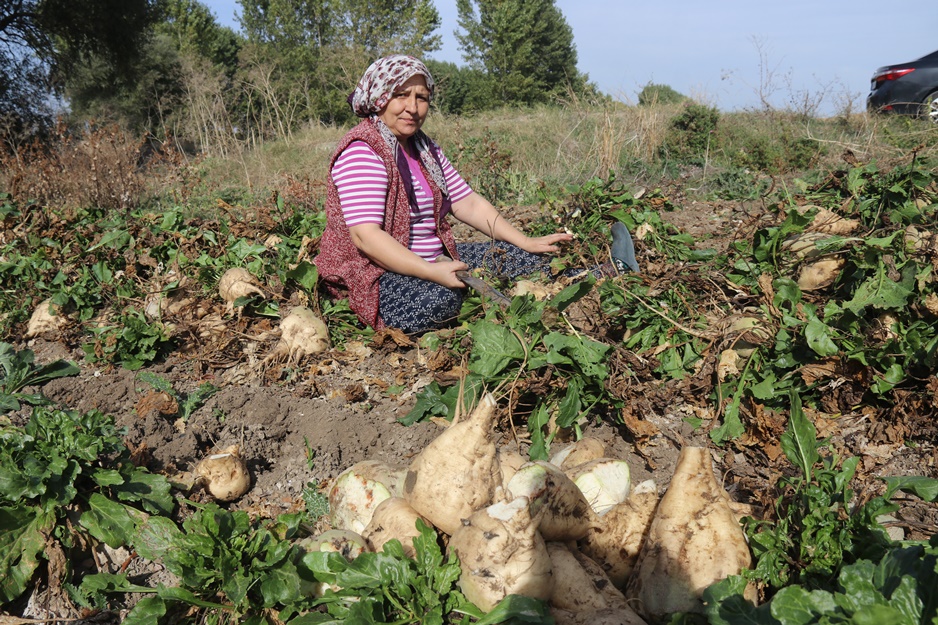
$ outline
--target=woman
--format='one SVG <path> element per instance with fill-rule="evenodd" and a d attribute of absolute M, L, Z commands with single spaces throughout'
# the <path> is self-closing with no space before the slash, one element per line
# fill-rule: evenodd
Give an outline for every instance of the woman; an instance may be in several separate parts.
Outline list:
<path fill-rule="evenodd" d="M 548 269 L 548 261 L 539 255 L 558 251 L 558 243 L 572 239 L 572 234 L 558 233 L 532 239 L 508 223 L 488 201 L 474 192 L 457 173 L 438 147 L 421 131 L 434 91 L 434 80 L 424 64 L 412 56 L 394 55 L 378 59 L 367 69 L 350 98 L 350 105 L 362 121 L 340 140 L 331 161 L 326 208 L 327 223 L 314 264 L 334 295 L 346 289 L 351 307 L 363 322 L 377 329 L 390 325 L 412 333 L 439 327 L 459 313 L 466 285 L 456 276 L 457 271 L 481 267 L 511 277 Z M 450 214 L 498 242 L 456 244 L 445 217 Z"/>

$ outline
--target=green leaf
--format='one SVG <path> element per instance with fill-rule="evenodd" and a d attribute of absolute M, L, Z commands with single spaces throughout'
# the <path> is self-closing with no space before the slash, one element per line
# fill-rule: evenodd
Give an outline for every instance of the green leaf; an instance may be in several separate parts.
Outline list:
<path fill-rule="evenodd" d="M 39 563 L 39 556 L 43 551 L 45 544 L 45 538 L 55 524 L 55 514 L 42 512 L 38 507 L 17 506 L 0 508 L 0 606 L 18 598 L 25 592 Z"/>
<path fill-rule="evenodd" d="M 771 604 L 771 615 L 785 624 L 801 625 L 815 622 L 819 615 L 833 615 L 841 612 L 830 592 L 820 590 L 808 591 L 799 586 L 789 586 L 780 590 L 774 598 Z"/>
<path fill-rule="evenodd" d="M 92 475 L 92 478 L 98 486 L 103 487 L 111 486 L 121 484 L 124 482 L 124 478 L 118 470 L 110 469 L 96 469 Z"/>
<path fill-rule="evenodd" d="M 127 230 L 114 229 L 116 230 L 107 230 L 98 243 L 88 248 L 87 251 L 91 252 L 103 247 L 108 247 L 112 249 L 120 249 L 128 246 L 133 239 Z"/>
<path fill-rule="evenodd" d="M 318 272 L 316 267 L 307 261 L 303 260 L 294 268 L 285 273 L 286 278 L 293 280 L 299 284 L 306 292 L 311 293 L 315 291 L 318 280 Z"/>
<path fill-rule="evenodd" d="M 403 425 L 410 425 L 433 416 L 439 416 L 452 420 L 457 405 L 462 404 L 468 412 L 478 401 L 484 389 L 486 381 L 483 377 L 476 374 L 471 373 L 464 378 L 461 390 L 459 385 L 453 385 L 443 390 L 435 381 L 425 387 L 418 395 L 414 406 L 409 413 L 399 420 Z"/>
<path fill-rule="evenodd" d="M 742 392 L 737 392 L 734 396 L 733 400 L 727 405 L 726 410 L 723 416 L 723 421 L 721 425 L 711 430 L 710 437 L 716 445 L 720 445 L 729 440 L 733 440 L 742 436 L 745 432 L 745 428 L 740 418 L 739 410 Z M 742 387 L 742 383 L 738 386 Z"/>
<path fill-rule="evenodd" d="M 38 395 L 25 395 L 13 396 L 25 386 L 37 386 L 54 379 L 77 374 L 80 370 L 75 364 L 58 360 L 40 367 L 34 365 L 34 354 L 30 349 L 17 351 L 10 343 L 0 342 L 0 366 L 4 374 L 0 381 L 0 407 L 6 411 L 19 409 L 19 399 L 34 405 L 43 399 Z"/>
<path fill-rule="evenodd" d="M 182 533 L 173 521 L 167 518 L 159 516 L 151 516 L 141 523 L 134 538 L 133 544 L 138 553 L 142 557 L 152 561 L 159 560 L 182 539 Z"/>
<path fill-rule="evenodd" d="M 264 607 L 273 607 L 279 604 L 286 605 L 297 600 L 300 595 L 300 579 L 295 565 L 288 561 L 283 561 L 264 575 L 261 584 L 261 594 L 264 599 Z"/>
<path fill-rule="evenodd" d="M 473 341 L 473 348 L 469 367 L 470 371 L 479 375 L 484 378 L 493 378 L 503 371 L 512 361 L 521 360 L 525 357 L 525 350 L 515 335 L 504 326 L 483 320 L 472 325 L 470 329 Z"/>
<path fill-rule="evenodd" d="M 612 347 L 587 338 L 563 334 L 558 332 L 551 332 L 544 337 L 543 341 L 548 350 L 547 361 L 552 364 L 575 364 L 584 375 L 601 380 L 606 378 L 608 371 L 603 363 L 607 354 Z"/>
<path fill-rule="evenodd" d="M 135 467 L 124 482 L 114 488 L 114 492 L 121 501 L 139 502 L 148 513 L 170 516 L 173 512 L 176 503 L 171 494 L 171 485 L 165 476 L 150 473 L 144 469 Z"/>
<path fill-rule="evenodd" d="M 813 467 L 819 461 L 818 445 L 816 435 L 816 430 L 812 422 L 807 418 L 802 409 L 800 396 L 793 390 L 790 395 L 791 401 L 791 407 L 788 427 L 781 437 L 781 448 L 790 462 L 800 469 L 805 479 L 810 480 L 813 474 Z"/>
<path fill-rule="evenodd" d="M 878 394 L 884 394 L 891 390 L 906 379 L 906 371 L 902 364 L 896 362 L 891 364 L 881 376 L 877 376 L 875 382 L 869 387 L 872 391 Z"/>
<path fill-rule="evenodd" d="M 503 599 L 488 613 L 477 621 L 474 625 L 496 625 L 500 624 L 511 625 L 521 625 L 527 623 L 534 625 L 539 625 L 547 622 L 550 617 L 550 609 L 546 602 L 536 599 L 520 595 L 508 595 Z"/>
<path fill-rule="evenodd" d="M 531 438 L 531 446 L 529 450 L 529 457 L 533 460 L 548 460 L 547 443 L 544 436 L 543 429 L 549 422 L 549 413 L 545 405 L 541 402 L 533 414 L 528 418 L 528 428 Z"/>
<path fill-rule="evenodd" d="M 751 386 L 749 390 L 754 398 L 764 401 L 774 399 L 777 393 L 775 385 L 777 381 L 775 374 L 769 371 L 760 382 Z"/>
<path fill-rule="evenodd" d="M 907 307 L 909 300 L 913 293 L 914 275 L 915 267 L 910 263 L 903 272 L 903 279 L 901 283 L 894 281 L 887 277 L 885 266 L 881 265 L 876 275 L 870 277 L 858 288 L 851 300 L 843 304 L 843 308 L 852 312 L 859 317 L 866 306 L 886 310 L 903 310 Z"/>
<path fill-rule="evenodd" d="M 779 278 L 772 283 L 775 290 L 775 295 L 773 303 L 776 307 L 781 307 L 786 303 L 794 305 L 801 300 L 801 291 L 796 282 L 789 278 Z"/>
<path fill-rule="evenodd" d="M 203 600 L 198 597 L 189 590 L 180 587 L 170 586 L 161 586 L 157 588 L 157 595 L 165 600 L 177 601 L 198 607 L 217 610 L 231 611 L 232 607 L 228 605 Z"/>
<path fill-rule="evenodd" d="M 564 428 L 572 427 L 576 423 L 580 416 L 582 409 L 581 397 L 583 389 L 583 383 L 581 378 L 576 377 L 568 379 L 568 387 L 565 395 L 558 405 L 556 420 L 559 427 Z"/>
<path fill-rule="evenodd" d="M 97 593 L 103 592 L 112 593 L 152 593 L 157 591 L 153 588 L 131 583 L 126 574 L 97 573 L 86 576 L 82 578 L 81 587 L 83 591 Z"/>
<path fill-rule="evenodd" d="M 114 548 L 130 544 L 133 540 L 136 524 L 127 506 L 111 500 L 100 493 L 93 493 L 89 499 L 90 509 L 80 516 L 79 523 L 88 530 L 91 535 Z"/>
<path fill-rule="evenodd" d="M 808 345 L 814 352 L 823 357 L 833 356 L 839 353 L 839 349 L 833 341 L 831 337 L 831 329 L 818 318 L 812 315 L 805 329 L 805 334 Z"/>
<path fill-rule="evenodd" d="M 596 281 L 595 277 L 590 273 L 587 278 L 574 283 L 566 287 L 552 298 L 549 303 L 553 307 L 561 313 L 570 305 L 579 300 L 591 291 Z"/>
<path fill-rule="evenodd" d="M 145 597 L 138 601 L 126 616 L 122 619 L 122 625 L 159 625 L 161 618 L 165 616 L 167 609 L 165 599 L 158 597 Z"/>
<path fill-rule="evenodd" d="M 709 622 L 713 625 L 779 625 L 779 621 L 770 615 L 768 605 L 757 607 L 744 598 L 747 580 L 735 574 L 705 588 L 702 597 Z"/>
<path fill-rule="evenodd" d="M 77 375 L 80 373 L 80 369 L 75 363 L 58 360 L 38 368 L 30 372 L 24 384 L 30 386 L 43 384 L 51 380 L 59 378 Z"/>
<path fill-rule="evenodd" d="M 142 371 L 137 374 L 137 379 L 149 385 L 155 390 L 164 392 L 174 398 L 178 398 L 178 395 L 169 380 L 164 377 L 149 371 Z"/>
<path fill-rule="evenodd" d="M 261 256 L 267 252 L 267 248 L 259 243 L 252 243 L 246 239 L 240 238 L 233 244 L 229 245 L 228 253 L 241 262 L 251 256 Z"/>
<path fill-rule="evenodd" d="M 381 588 L 390 575 L 395 575 L 399 577 L 406 577 L 408 566 L 406 562 L 401 561 L 386 553 L 363 553 L 350 563 L 349 567 L 336 575 L 336 584 L 344 588 Z"/>
<path fill-rule="evenodd" d="M 887 497 L 891 497 L 897 491 L 909 492 L 929 502 L 933 502 L 938 501 L 938 480 L 921 476 L 898 476 L 884 478 L 887 485 Z"/>

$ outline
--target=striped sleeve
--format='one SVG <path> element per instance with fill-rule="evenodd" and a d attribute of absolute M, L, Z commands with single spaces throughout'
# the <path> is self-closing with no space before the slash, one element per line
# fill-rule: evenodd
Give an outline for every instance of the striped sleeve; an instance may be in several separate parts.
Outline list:
<path fill-rule="evenodd" d="M 331 174 L 337 188 L 341 208 L 348 227 L 369 223 L 383 224 L 388 185 L 388 174 L 383 162 L 374 150 L 363 141 L 354 141 L 341 153 L 335 162 Z"/>
<path fill-rule="evenodd" d="M 459 174 L 445 156 L 439 146 L 434 145 L 442 167 L 444 178 L 445 178 L 451 202 L 457 202 L 471 194 L 472 190 L 463 178 Z"/>

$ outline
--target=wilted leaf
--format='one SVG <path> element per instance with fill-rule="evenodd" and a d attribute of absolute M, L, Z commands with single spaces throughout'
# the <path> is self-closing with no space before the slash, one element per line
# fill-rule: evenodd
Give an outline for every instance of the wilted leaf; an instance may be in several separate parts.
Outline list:
<path fill-rule="evenodd" d="M 26 589 L 39 563 L 39 555 L 45 546 L 45 534 L 51 530 L 55 520 L 54 514 L 41 512 L 38 507 L 17 506 L 13 507 L 0 508 L 0 604 L 5 604 L 19 597 Z"/>

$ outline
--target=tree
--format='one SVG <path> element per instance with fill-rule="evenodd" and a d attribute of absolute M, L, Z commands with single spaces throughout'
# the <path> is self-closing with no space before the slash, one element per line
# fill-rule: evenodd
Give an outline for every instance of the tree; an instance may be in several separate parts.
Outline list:
<path fill-rule="evenodd" d="M 457 0 L 458 22 L 462 32 L 456 32 L 465 59 L 472 66 L 484 70 L 489 78 L 493 95 L 498 102 L 531 103 L 547 101 L 571 88 L 577 92 L 585 86 L 586 80 L 576 69 L 577 58 L 571 29 L 553 0 Z"/>
<path fill-rule="evenodd" d="M 338 5 L 342 25 L 338 33 L 350 46 L 362 48 L 370 59 L 393 53 L 411 54 L 418 56 L 441 48 L 441 37 L 436 33 L 441 23 L 439 14 L 431 0 L 373 0 L 366 2 L 359 0 L 339 0 Z"/>
<path fill-rule="evenodd" d="M 123 75 L 128 74 L 145 38 L 140 36 L 159 16 L 158 0 L 0 0 L 0 115 L 6 119 L 8 132 L 20 131 L 34 133 L 48 120 L 51 113 L 48 105 L 53 94 L 60 93 L 66 77 L 76 65 L 92 54 L 104 59 Z"/>
<path fill-rule="evenodd" d="M 224 75 L 230 83 L 238 67 L 238 54 L 242 41 L 232 29 L 218 25 L 208 7 L 196 0 L 161 0 L 160 20 L 139 35 L 138 53 L 123 62 L 126 69 L 110 60 L 107 55 L 93 52 L 84 54 L 70 66 L 70 70 L 64 81 L 64 90 L 74 117 L 118 121 L 130 128 L 160 134 L 164 127 L 177 125 L 179 118 L 186 116 L 184 97 L 189 88 L 186 68 L 205 64 Z"/>
<path fill-rule="evenodd" d="M 434 33 L 439 29 L 440 18 L 431 0 L 239 0 L 242 6 L 241 22 L 248 43 L 242 56 L 243 82 L 252 93 L 250 118 L 281 135 L 289 135 L 290 127 L 299 121 L 341 123 L 351 116 L 346 97 L 366 67 L 377 57 L 393 52 L 401 52 L 419 55 L 440 48 L 440 37 Z"/>
<path fill-rule="evenodd" d="M 458 66 L 454 63 L 427 59 L 426 64 L 436 83 L 436 90 L 433 100 L 433 106 L 438 110 L 444 113 L 457 115 L 491 108 L 493 99 L 489 91 L 489 83 L 485 74 L 482 70 L 466 66 Z"/>
<path fill-rule="evenodd" d="M 238 67 L 238 54 L 241 47 L 241 39 L 232 29 L 218 24 L 208 7 L 197 0 L 164 0 L 164 19 L 156 25 L 156 32 L 168 35 L 173 39 L 176 49 L 182 53 L 204 59 L 221 68 L 231 77 Z"/>

